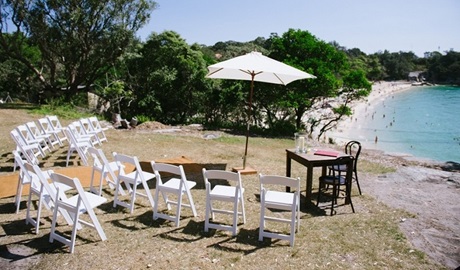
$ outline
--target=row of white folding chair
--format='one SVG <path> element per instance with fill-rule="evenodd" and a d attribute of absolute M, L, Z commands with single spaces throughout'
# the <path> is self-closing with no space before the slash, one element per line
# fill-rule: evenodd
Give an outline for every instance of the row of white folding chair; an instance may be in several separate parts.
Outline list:
<path fill-rule="evenodd" d="M 116 187 L 113 207 L 119 205 L 128 208 L 131 214 L 133 212 L 137 194 L 147 198 L 154 211 L 153 216 L 154 219 L 162 218 L 167 220 L 174 221 L 176 226 L 179 226 L 181 209 L 183 207 L 187 207 L 191 209 L 194 216 L 197 216 L 195 206 L 190 191 L 196 184 L 196 182 L 188 181 L 186 177 L 182 166 L 151 162 L 153 173 L 143 170 L 137 157 L 114 153 L 114 164 L 119 167 L 114 170 L 112 166 L 106 164 L 106 168 L 112 167 L 112 170 L 118 171 L 115 186 Z M 176 206 L 176 215 L 169 215 L 158 211 L 160 193 L 163 198 L 167 209 L 171 211 L 171 204 Z M 127 202 L 118 197 L 123 193 L 122 182 L 126 186 L 130 194 Z M 152 196 L 148 183 L 151 180 L 156 178 L 156 188 L 155 197 Z M 161 175 L 167 173 L 169 177 L 172 176 L 167 182 L 163 182 Z M 189 202 L 188 204 L 183 202 L 184 194 Z M 142 185 L 144 192 L 138 190 L 138 185 Z M 132 171 L 125 171 L 126 167 L 135 169 Z M 169 195 L 173 195 L 176 199 L 173 198 Z M 98 167 L 94 170 L 100 170 Z"/>
<path fill-rule="evenodd" d="M 57 116 L 47 116 L 38 120 L 39 125 L 38 126 L 32 121 L 28 122 L 24 125 L 20 125 L 10 132 L 11 137 L 16 144 L 16 150 L 29 162 L 33 164 L 38 164 L 37 156 L 46 157 L 46 151 L 50 151 L 54 149 L 54 145 L 59 144 L 61 147 L 66 138 L 62 136 L 63 132 L 61 128 L 62 127 Z M 14 164 L 14 171 L 16 170 L 17 164 Z"/>
<path fill-rule="evenodd" d="M 106 169 L 105 177 L 102 173 L 99 183 L 99 191 L 93 190 L 101 196 L 102 179 L 110 174 L 113 180 L 114 171 L 118 171 L 117 183 L 110 183 L 116 186 L 114 206 L 120 205 L 128 208 L 132 214 L 137 194 L 147 197 L 154 210 L 153 215 L 154 220 L 160 218 L 173 221 L 176 227 L 179 226 L 182 207 L 188 207 L 192 210 L 193 216 L 197 216 L 193 198 L 190 192 L 197 182 L 187 180 L 183 167 L 175 165 L 151 162 L 152 169 L 154 174 L 144 171 L 136 157 L 114 153 L 114 162 L 110 165 L 101 149 L 90 148 L 94 156 L 104 161 L 95 162 L 94 167 L 99 171 Z M 292 247 L 294 244 L 295 233 L 300 225 L 300 179 L 271 175 L 260 175 L 261 205 L 259 237 L 260 242 L 265 237 L 289 240 Z M 244 224 L 246 220 L 244 205 L 244 191 L 241 180 L 241 175 L 237 173 L 219 170 L 202 170 L 206 188 L 206 199 L 205 232 L 210 228 L 231 231 L 234 236 L 237 232 L 238 219 L 241 215 Z M 265 230 L 267 221 L 274 221 L 290 224 L 290 234 L 285 234 Z M 176 206 L 175 216 L 158 212 L 160 194 L 170 212 L 172 204 Z M 232 224 L 214 223 L 216 213 L 232 215 Z M 119 199 L 119 193 L 123 191 L 121 187 L 122 181 L 127 186 L 130 193 L 130 202 L 124 202 Z M 153 178 L 157 179 L 155 194 L 153 200 L 147 182 Z M 271 216 L 269 210 L 275 209 L 289 212 L 289 217 L 280 217 L 279 211 L 276 216 Z M 223 209 L 221 205 L 213 205 L 218 201 L 231 203 L 231 208 Z M 294 193 L 279 191 L 287 186 L 295 190 Z M 134 171 L 126 173 L 124 164 L 130 164 Z M 142 185 L 146 193 L 140 193 L 137 189 L 137 185 Z M 218 184 L 222 179 L 234 185 L 226 185 Z M 169 180 L 165 183 L 161 176 L 166 174 Z M 189 205 L 183 202 L 184 195 L 188 199 Z M 174 195 L 178 200 L 173 200 L 169 195 Z M 278 191 L 274 188 L 278 185 Z"/>

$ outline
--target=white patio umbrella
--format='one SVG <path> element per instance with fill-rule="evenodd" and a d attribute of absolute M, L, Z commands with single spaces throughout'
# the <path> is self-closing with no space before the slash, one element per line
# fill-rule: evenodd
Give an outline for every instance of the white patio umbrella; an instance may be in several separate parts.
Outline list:
<path fill-rule="evenodd" d="M 251 115 L 252 99 L 253 93 L 254 81 L 286 85 L 291 82 L 299 79 L 316 78 L 315 76 L 278 61 L 265 56 L 258 52 L 251 52 L 244 55 L 240 56 L 212 65 L 208 66 L 209 71 L 205 78 L 222 79 L 244 80 L 251 81 L 251 86 L 249 98 L 248 118 L 245 149 L 243 160 L 243 170 L 246 170 L 246 163 L 248 144 L 250 119 Z"/>

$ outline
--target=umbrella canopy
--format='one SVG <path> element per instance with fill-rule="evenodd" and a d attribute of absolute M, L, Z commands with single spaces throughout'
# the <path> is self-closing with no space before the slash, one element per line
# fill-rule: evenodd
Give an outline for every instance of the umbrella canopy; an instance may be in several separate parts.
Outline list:
<path fill-rule="evenodd" d="M 253 90 L 254 81 L 286 85 L 291 82 L 299 79 L 316 78 L 315 76 L 263 55 L 259 52 L 251 52 L 244 55 L 240 56 L 212 65 L 208 66 L 209 71 L 205 78 L 222 79 L 244 80 L 251 81 L 251 86 L 249 98 L 248 117 L 245 151 L 243 159 L 243 169 L 246 169 L 246 161 L 248 145 L 249 131 L 249 126 L 251 113 Z"/>
<path fill-rule="evenodd" d="M 258 52 L 252 52 L 245 55 L 239 56 L 207 67 L 209 71 L 205 78 L 243 80 L 264 82 L 269 83 L 286 85 L 295 80 L 311 78 L 316 78 L 315 76 L 297 69 L 293 67 L 265 56 Z"/>

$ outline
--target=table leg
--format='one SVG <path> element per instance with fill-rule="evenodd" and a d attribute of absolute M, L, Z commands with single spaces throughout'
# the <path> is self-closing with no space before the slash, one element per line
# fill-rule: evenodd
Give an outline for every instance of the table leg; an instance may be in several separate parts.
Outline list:
<path fill-rule="evenodd" d="M 351 191 L 352 185 L 353 161 L 351 161 L 347 166 L 347 170 L 346 174 L 347 180 L 346 189 L 346 193 L 345 204 L 350 204 L 351 200 Z"/>
<path fill-rule="evenodd" d="M 291 159 L 287 154 L 286 159 L 286 177 L 291 177 Z M 290 192 L 290 188 L 288 185 L 286 188 L 286 192 Z"/>
<path fill-rule="evenodd" d="M 311 201 L 312 195 L 312 187 L 313 171 L 313 167 L 311 166 L 307 166 L 307 170 L 306 187 L 306 202 Z"/>

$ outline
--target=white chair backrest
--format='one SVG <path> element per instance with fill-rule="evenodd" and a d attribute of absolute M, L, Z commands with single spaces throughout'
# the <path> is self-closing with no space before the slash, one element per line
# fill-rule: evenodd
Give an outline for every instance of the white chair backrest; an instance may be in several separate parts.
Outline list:
<path fill-rule="evenodd" d="M 30 121 L 25 124 L 31 134 L 34 138 L 34 139 L 38 139 L 40 137 L 45 136 L 47 135 L 43 133 L 41 129 L 37 126 L 35 122 L 31 121 Z"/>
<path fill-rule="evenodd" d="M 129 174 L 125 172 L 123 164 L 130 164 L 134 166 L 135 168 L 136 174 L 138 175 L 140 171 L 142 171 L 138 158 L 135 156 L 130 156 L 122 154 L 116 153 L 114 153 L 114 159 L 118 162 L 119 166 L 120 174 L 123 175 Z"/>
<path fill-rule="evenodd" d="M 38 189 L 40 186 L 40 184 L 37 178 L 33 177 L 32 176 L 28 171 L 26 166 L 33 166 L 25 160 L 23 160 L 19 153 L 17 151 L 13 151 L 14 158 L 17 165 L 19 166 L 20 170 L 20 177 L 22 181 L 23 184 L 26 184 L 30 183 L 33 187 Z"/>
<path fill-rule="evenodd" d="M 57 116 L 55 115 L 51 115 L 46 117 L 49 122 L 49 123 L 53 129 L 53 130 L 58 131 L 59 131 L 63 129 L 63 127 L 60 122 Z"/>
<path fill-rule="evenodd" d="M 20 152 L 20 154 L 24 156 L 28 162 L 33 164 L 37 164 L 39 163 L 37 158 L 40 154 L 43 158 L 44 154 L 40 146 L 36 143 L 27 144 L 17 130 L 11 130 L 10 134 L 17 147 L 16 146 L 16 150 Z"/>
<path fill-rule="evenodd" d="M 72 129 L 67 127 L 65 129 L 64 127 L 64 132 L 69 142 L 69 147 L 66 160 L 66 165 L 67 167 L 70 159 L 70 156 L 73 151 L 77 151 L 77 152 L 81 159 L 83 164 L 88 167 L 88 161 L 87 150 L 88 148 L 93 146 L 89 140 L 83 141 L 85 140 L 80 140 L 80 141 L 76 138 L 74 133 L 70 130 Z M 73 125 L 69 125 L 69 127 L 71 126 Z"/>
<path fill-rule="evenodd" d="M 53 127 L 52 127 L 47 118 L 43 117 L 44 118 L 39 118 L 37 121 L 39 125 L 39 126 L 43 132 L 43 133 L 50 134 L 54 133 Z"/>
<path fill-rule="evenodd" d="M 177 165 L 168 164 L 162 163 L 154 163 L 153 165 L 153 169 L 154 169 L 157 181 L 157 183 L 164 184 L 161 178 L 161 173 L 174 174 L 172 175 L 180 176 L 178 177 L 182 180 L 181 183 L 181 187 L 186 189 L 188 188 L 186 179 L 185 173 L 182 165 L 177 166 Z"/>
<path fill-rule="evenodd" d="M 26 141 L 26 144 L 33 143 L 39 143 L 33 136 L 29 130 L 26 125 L 20 125 L 16 127 L 17 133 L 18 131 L 19 137 L 20 135 L 25 143 Z"/>
<path fill-rule="evenodd" d="M 104 130 L 101 125 L 98 119 L 96 118 L 98 117 L 93 116 L 88 118 L 89 122 L 95 131 L 100 132 L 98 131 L 102 131 Z"/>
<path fill-rule="evenodd" d="M 107 158 L 102 150 L 94 147 L 89 147 L 88 152 L 91 156 L 93 160 L 92 171 L 92 176 L 90 186 L 90 190 L 94 192 L 97 190 L 93 186 L 93 184 L 95 175 L 95 171 L 98 171 L 100 175 L 99 186 L 99 190 L 97 194 L 101 195 L 102 191 L 102 180 L 104 179 L 109 183 L 109 187 L 113 189 L 116 185 L 117 175 L 115 174 L 116 170 L 118 173 L 119 164 L 115 161 L 109 162 Z M 124 196 L 124 190 L 120 185 L 119 190 L 120 194 Z"/>
<path fill-rule="evenodd" d="M 86 134 L 96 133 L 96 131 L 92 125 L 89 119 L 90 118 L 81 118 L 80 120 L 79 118 L 80 127 L 81 125 L 82 129 L 85 133 Z"/>
<path fill-rule="evenodd" d="M 219 170 L 207 170 L 203 168 L 203 173 L 206 187 L 207 186 L 212 184 L 210 183 L 216 180 L 225 180 L 230 181 L 235 183 L 232 184 L 240 188 L 242 187 L 241 178 L 241 176 L 239 172 L 234 172 Z"/>
<path fill-rule="evenodd" d="M 299 191 L 300 189 L 300 181 L 297 179 L 286 177 L 274 175 L 260 175 L 260 180 L 261 190 L 266 188 L 263 187 L 267 185 L 272 185 L 288 187 L 297 189 L 294 191 Z"/>

